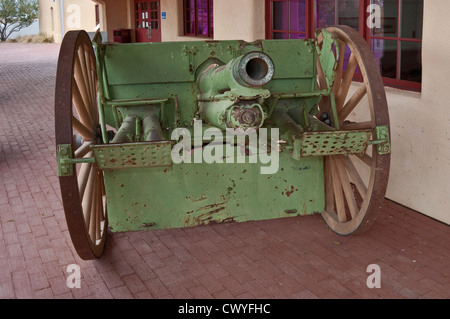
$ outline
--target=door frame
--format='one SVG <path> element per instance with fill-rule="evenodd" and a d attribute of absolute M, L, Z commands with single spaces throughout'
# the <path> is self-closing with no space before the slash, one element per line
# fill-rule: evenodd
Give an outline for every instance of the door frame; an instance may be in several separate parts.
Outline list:
<path fill-rule="evenodd" d="M 161 42 L 161 0 L 133 0 L 133 19 L 135 34 L 135 42 Z M 141 6 L 145 3 L 145 8 L 141 10 Z M 156 8 L 152 6 L 156 3 Z M 147 31 L 142 30 L 147 28 Z M 145 26 L 142 28 L 143 24 Z M 145 36 L 147 33 L 147 37 Z"/>

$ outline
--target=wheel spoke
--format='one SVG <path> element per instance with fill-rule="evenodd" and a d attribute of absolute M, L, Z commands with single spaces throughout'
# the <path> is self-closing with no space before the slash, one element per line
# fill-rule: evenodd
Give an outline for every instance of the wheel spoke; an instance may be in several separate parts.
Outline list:
<path fill-rule="evenodd" d="M 72 125 L 75 130 L 82 136 L 84 140 L 92 140 L 93 138 L 93 134 L 92 130 L 89 129 L 76 118 L 77 117 L 72 116 Z"/>
<path fill-rule="evenodd" d="M 364 163 L 370 167 L 372 166 L 372 157 L 366 153 L 362 154 L 355 154 L 357 158 L 358 158 Z"/>
<path fill-rule="evenodd" d="M 82 204 L 86 228 L 89 229 L 91 213 L 92 209 L 92 204 L 94 192 L 96 181 L 96 168 L 92 165 L 88 179 L 86 188 L 82 198 Z"/>
<path fill-rule="evenodd" d="M 77 177 L 79 192 L 79 193 L 80 198 L 83 198 L 86 187 L 88 180 L 92 167 L 92 163 L 82 163 Z"/>
<path fill-rule="evenodd" d="M 86 105 L 80 92 L 77 82 L 75 80 L 71 83 L 73 83 L 72 87 L 73 95 L 73 101 L 75 105 L 76 110 L 81 122 L 82 123 L 86 126 L 88 127 L 92 127 L 94 126 L 94 122 L 91 116 L 89 111 L 90 107 Z"/>
<path fill-rule="evenodd" d="M 74 157 L 77 158 L 83 158 L 90 150 L 90 145 L 92 145 L 92 141 L 85 141 L 74 153 Z"/>
<path fill-rule="evenodd" d="M 94 79 L 92 76 L 95 67 L 89 57 L 89 53 L 86 49 L 84 52 L 86 64 L 87 66 L 86 68 L 87 88 L 89 92 L 90 98 L 91 114 L 96 114 L 96 93 L 94 85 Z M 96 117 L 94 120 L 97 121 Z"/>
<path fill-rule="evenodd" d="M 92 198 L 92 201 L 90 209 L 89 221 L 88 232 L 90 236 L 92 241 L 95 242 L 96 240 L 96 232 L 97 224 L 96 226 L 98 211 L 98 200 L 99 202 L 98 193 L 98 172 L 99 171 L 95 170 L 94 183 Z"/>
<path fill-rule="evenodd" d="M 346 155 L 343 159 L 344 164 L 347 171 L 348 172 L 352 182 L 353 182 L 356 187 L 356 188 L 363 199 L 366 197 L 367 193 L 367 188 L 361 177 L 350 158 Z"/>
<path fill-rule="evenodd" d="M 95 239 L 97 240 L 101 239 L 101 223 L 104 217 L 103 216 L 103 206 L 102 185 L 102 174 L 99 170 L 97 177 L 97 184 L 96 195 L 97 201 L 96 216 Z"/>
<path fill-rule="evenodd" d="M 91 117 L 92 113 L 90 108 L 92 97 L 87 86 L 87 77 L 84 64 L 83 65 L 84 61 L 80 61 L 79 59 L 75 59 L 74 68 L 74 78 L 79 92 L 88 113 Z"/>
<path fill-rule="evenodd" d="M 355 108 L 360 102 L 367 92 L 365 84 L 364 83 L 360 85 L 360 86 L 352 96 L 342 108 L 338 114 L 339 122 L 342 123 Z"/>
<path fill-rule="evenodd" d="M 335 80 L 333 86 L 333 88 L 334 96 L 337 97 L 341 84 L 343 69 L 345 53 L 345 49 L 346 45 L 345 42 L 338 40 L 338 48 L 337 48 L 339 56 L 338 59 L 338 65 L 335 76 Z"/>
<path fill-rule="evenodd" d="M 95 71 L 93 70 L 92 69 L 90 73 L 91 79 L 91 83 L 93 83 L 91 87 L 92 93 L 92 99 L 91 103 L 93 110 L 92 109 L 93 114 L 95 114 L 94 118 L 95 122 L 98 122 L 99 121 L 98 114 L 97 95 L 97 86 L 95 85 L 96 81 L 95 76 Z"/>
<path fill-rule="evenodd" d="M 346 98 L 356 70 L 357 65 L 357 61 L 355 55 L 352 53 L 349 59 L 345 73 L 342 80 L 336 100 L 336 107 L 338 112 L 341 110 L 344 104 Z"/>
<path fill-rule="evenodd" d="M 331 163 L 332 179 L 333 189 L 336 207 L 336 211 L 339 223 L 340 222 L 346 222 L 347 218 L 346 219 L 345 204 L 342 189 L 342 183 L 341 183 L 339 175 L 337 166 L 335 161 L 334 158 L 330 158 Z"/>
<path fill-rule="evenodd" d="M 363 130 L 374 129 L 374 125 L 372 121 L 366 121 L 362 122 L 351 122 L 347 123 L 345 122 L 339 127 L 343 130 Z"/>
<path fill-rule="evenodd" d="M 351 216 L 353 219 L 356 215 L 358 211 L 358 209 L 354 195 L 345 167 L 341 159 L 341 156 L 336 156 L 335 161 L 336 166 L 344 193 L 347 204 Z"/>
<path fill-rule="evenodd" d="M 80 87 L 81 91 L 86 99 L 86 103 L 92 100 L 92 97 L 90 89 L 91 84 L 90 82 L 89 71 L 90 67 L 88 62 L 90 58 L 86 59 L 85 49 L 81 45 L 77 52 L 75 62 L 78 66 L 75 70 L 74 75 L 78 77 L 81 84 Z"/>

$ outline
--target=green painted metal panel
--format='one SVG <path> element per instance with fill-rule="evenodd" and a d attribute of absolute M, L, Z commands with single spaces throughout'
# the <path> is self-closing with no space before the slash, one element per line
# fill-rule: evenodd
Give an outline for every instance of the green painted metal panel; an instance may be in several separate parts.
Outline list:
<path fill-rule="evenodd" d="M 106 124 L 118 128 L 114 119 L 110 105 L 116 100 L 134 100 L 137 104 L 139 100 L 158 99 L 168 99 L 165 108 L 165 118 L 161 118 L 162 126 L 170 128 L 181 126 L 188 126 L 198 109 L 198 80 L 202 71 L 210 64 L 224 65 L 233 59 L 246 53 L 254 51 L 264 52 L 270 56 L 274 63 L 274 75 L 272 80 L 261 88 L 270 91 L 271 95 L 288 93 L 298 95 L 298 98 L 282 99 L 277 103 L 282 107 L 289 107 L 301 104 L 306 105 L 309 110 L 314 107 L 318 98 L 313 99 L 307 103 L 303 103 L 304 98 L 301 94 L 310 93 L 317 91 L 315 63 L 317 54 L 314 41 L 310 40 L 303 41 L 295 40 L 263 40 L 250 43 L 242 41 L 207 41 L 113 44 L 97 44 L 98 65 L 103 70 L 100 74 L 104 89 L 104 97 L 108 100 L 108 104 L 104 103 Z"/>
<path fill-rule="evenodd" d="M 323 156 L 328 155 L 351 154 L 363 154 L 367 147 L 371 134 L 370 130 L 362 131 L 332 131 L 310 132 L 304 132 L 300 138 L 301 148 L 301 156 Z"/>
<path fill-rule="evenodd" d="M 333 40 L 326 34 L 322 45 L 318 49 L 314 40 L 263 40 L 250 43 L 242 41 L 209 41 L 117 44 L 96 44 L 101 88 L 101 104 L 104 108 L 106 123 L 118 129 L 126 118 L 135 118 L 136 137 L 142 136 L 141 125 L 145 116 L 151 112 L 160 123 L 162 134 L 168 140 L 173 130 L 180 127 L 193 131 L 193 119 L 204 119 L 204 128 L 214 125 L 223 128 L 220 121 L 233 115 L 237 126 L 242 125 L 242 114 L 255 115 L 255 121 L 265 128 L 274 126 L 274 110 L 288 112 L 299 132 L 321 129 L 321 123 L 310 118 L 317 113 L 317 105 L 321 97 L 330 93 L 328 89 L 317 90 L 316 61 L 318 57 L 326 66 L 324 72 L 329 84 L 333 80 L 336 58 L 332 50 Z M 141 142 L 141 138 L 119 145 L 104 144 L 94 148 L 96 160 L 104 171 L 109 223 L 112 231 L 129 231 L 183 227 L 225 222 L 240 222 L 311 214 L 324 211 L 323 154 L 316 154 L 317 139 L 331 155 L 333 149 L 328 143 L 340 143 L 339 149 L 366 146 L 365 142 L 347 145 L 347 138 L 333 132 L 321 132 L 318 139 L 308 132 L 302 136 L 285 134 L 277 173 L 262 175 L 259 168 L 268 164 L 249 163 L 223 164 L 189 163 L 175 164 L 171 162 L 171 141 Z M 266 53 L 273 64 L 273 68 L 268 64 L 273 76 L 267 84 L 248 87 L 236 80 L 236 74 L 224 73 L 214 81 L 210 81 L 214 72 L 226 69 L 225 65 L 231 61 L 230 66 L 245 55 L 252 56 L 254 51 Z M 263 60 L 264 54 L 255 54 Z M 155 104 L 153 100 L 164 101 Z"/>
<path fill-rule="evenodd" d="M 127 84 L 157 83 L 164 82 L 178 82 L 193 81 L 195 78 L 193 74 L 189 72 L 189 56 L 182 53 L 182 46 L 176 43 L 150 44 L 139 44 L 110 45 L 106 47 L 105 55 L 104 59 L 106 68 L 107 80 L 110 85 Z"/>
<path fill-rule="evenodd" d="M 114 169 L 131 168 L 146 167 L 169 166 L 172 164 L 170 155 L 171 151 L 171 145 L 170 141 L 162 141 L 160 142 L 145 142 L 135 143 L 113 144 L 98 145 L 93 148 L 96 161 L 100 169 Z"/>
<path fill-rule="evenodd" d="M 288 151 L 284 150 L 280 155 L 279 171 L 271 175 L 260 175 L 260 165 L 256 163 L 247 163 L 223 164 L 187 163 L 175 164 L 171 167 L 136 168 L 104 171 L 108 208 L 109 224 L 113 232 L 184 227 L 226 222 L 240 222 L 252 220 L 260 220 L 310 214 L 324 211 L 324 202 L 323 161 L 321 157 L 303 158 L 297 161 L 291 158 Z"/>
<path fill-rule="evenodd" d="M 312 41 L 308 40 L 303 41 L 295 40 L 264 40 L 262 43 L 263 51 L 271 57 L 275 66 L 274 79 L 313 78 L 315 75 L 315 49 Z"/>

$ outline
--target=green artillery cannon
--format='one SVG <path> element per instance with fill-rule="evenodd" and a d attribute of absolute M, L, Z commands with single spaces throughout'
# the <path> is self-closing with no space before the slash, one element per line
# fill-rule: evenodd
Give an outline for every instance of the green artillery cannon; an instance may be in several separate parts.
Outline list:
<path fill-rule="evenodd" d="M 278 218 L 320 213 L 332 231 L 344 235 L 365 231 L 372 225 L 383 202 L 389 173 L 390 151 L 388 110 L 383 85 L 376 62 L 368 46 L 355 30 L 344 26 L 336 26 L 317 31 L 315 40 L 262 40 L 250 43 L 239 41 L 207 41 L 158 43 L 104 44 L 97 33 L 92 42 L 85 31 L 69 31 L 64 38 L 58 60 L 55 106 L 58 172 L 67 224 L 74 246 L 82 259 L 90 259 L 102 256 L 108 231 L 115 232 L 161 229 Z"/>

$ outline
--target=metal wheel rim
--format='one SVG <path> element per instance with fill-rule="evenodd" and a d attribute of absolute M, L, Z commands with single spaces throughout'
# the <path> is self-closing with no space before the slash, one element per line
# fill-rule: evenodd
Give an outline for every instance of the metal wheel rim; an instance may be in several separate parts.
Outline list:
<path fill-rule="evenodd" d="M 72 145 L 73 157 L 91 157 L 93 152 L 89 150 L 89 144 L 95 143 L 94 139 L 97 134 L 95 132 L 98 122 L 97 93 L 97 80 L 95 58 L 91 42 L 88 35 L 85 31 L 69 31 L 64 38 L 61 47 L 58 61 L 56 81 L 55 104 L 55 139 L 57 145 L 64 144 Z M 103 173 L 98 168 L 95 163 L 74 165 L 74 175 L 59 177 L 62 199 L 69 232 L 74 246 L 79 256 L 86 260 L 100 257 L 103 253 L 105 245 L 107 229 L 107 216 L 104 189 Z M 74 135 L 81 135 L 84 140 L 82 146 L 78 147 Z"/>
<path fill-rule="evenodd" d="M 325 210 L 322 214 L 323 219 L 334 232 L 343 235 L 366 232 L 373 224 L 383 204 L 388 181 L 390 162 L 390 154 L 379 155 L 376 150 L 376 146 L 368 146 L 368 150 L 363 158 L 366 162 L 367 168 L 370 172 L 370 177 L 364 181 L 364 187 L 355 175 L 353 160 L 348 156 L 326 156 L 324 162 L 326 205 Z M 370 121 L 352 124 L 354 128 L 360 126 L 366 126 L 370 122 L 370 128 L 373 129 L 372 138 L 374 138 L 375 126 L 386 125 L 389 129 L 389 119 L 387 103 L 383 83 L 377 65 L 370 48 L 358 32 L 348 26 L 336 26 L 325 29 L 342 43 L 349 47 L 352 54 L 363 77 L 361 85 L 351 97 L 347 100 L 348 88 L 348 76 L 345 71 L 339 74 L 339 67 L 343 62 L 339 61 L 337 78 L 341 79 L 342 74 L 342 81 L 335 81 L 333 89 L 336 94 L 336 99 L 339 117 L 339 121 L 342 126 L 341 129 L 346 129 L 344 120 L 353 114 L 353 109 L 357 111 L 362 98 L 366 96 L 369 103 L 370 113 Z M 349 186 L 351 186 L 357 206 L 355 211 L 353 201 L 349 192 Z M 345 107 L 349 106 L 353 107 L 344 111 Z M 365 88 L 366 93 L 360 93 Z M 357 202 L 357 196 L 362 198 Z M 345 94 L 345 98 L 338 93 Z M 351 99 L 355 101 L 349 105 Z M 338 205 L 336 198 L 340 198 Z M 345 214 L 341 212 L 343 206 Z M 353 207 L 352 213 L 349 206 Z"/>

